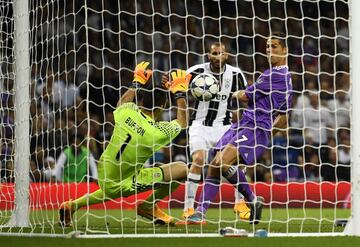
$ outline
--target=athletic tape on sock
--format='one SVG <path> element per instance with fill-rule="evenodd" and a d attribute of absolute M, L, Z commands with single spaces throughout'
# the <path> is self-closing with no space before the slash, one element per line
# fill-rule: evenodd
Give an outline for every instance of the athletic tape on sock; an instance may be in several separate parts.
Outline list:
<path fill-rule="evenodd" d="M 188 175 L 188 180 L 195 183 L 199 183 L 200 179 L 201 179 L 201 175 L 200 174 L 190 173 Z"/>

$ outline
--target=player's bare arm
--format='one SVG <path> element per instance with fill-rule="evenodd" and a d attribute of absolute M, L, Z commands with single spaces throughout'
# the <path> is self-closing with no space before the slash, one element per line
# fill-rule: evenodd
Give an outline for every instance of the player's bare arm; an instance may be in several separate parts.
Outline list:
<path fill-rule="evenodd" d="M 118 107 L 125 103 L 132 102 L 133 102 L 134 99 L 136 94 L 136 89 L 134 88 L 129 88 L 122 96 L 117 103 L 117 107 Z"/>
<path fill-rule="evenodd" d="M 186 99 L 184 98 L 179 98 L 176 100 L 177 106 L 177 120 L 181 127 L 182 128 L 186 128 L 188 124 L 188 112 L 186 108 L 187 108 Z"/>
<path fill-rule="evenodd" d="M 124 93 L 117 103 L 117 107 L 121 106 L 123 104 L 128 103 L 133 101 L 136 95 L 136 88 L 143 86 L 145 86 L 149 80 L 152 74 L 152 70 L 147 68 L 149 64 L 149 62 L 140 62 L 135 68 L 134 73 L 134 77 L 132 86 Z"/>
<path fill-rule="evenodd" d="M 186 101 L 185 96 L 188 89 L 189 83 L 191 78 L 191 74 L 187 74 L 185 70 L 177 70 L 171 73 L 171 78 L 167 75 L 162 76 L 162 86 L 170 90 L 170 92 L 174 95 L 177 105 L 177 120 L 181 127 L 181 128 L 185 128 L 187 127 L 188 119 L 188 114 Z M 172 80 L 170 81 L 167 80 L 170 79 Z"/>
<path fill-rule="evenodd" d="M 176 99 L 177 107 L 177 120 L 181 127 L 181 128 L 185 128 L 187 127 L 188 119 L 188 111 L 186 110 L 187 106 L 185 98 L 181 97 Z M 161 81 L 163 87 L 168 89 L 171 87 L 171 83 L 169 78 L 169 74 L 164 74 L 162 77 Z"/>
<path fill-rule="evenodd" d="M 281 114 L 283 115 L 278 115 L 274 121 L 272 133 L 273 135 L 277 134 L 279 131 L 283 131 L 286 130 L 288 123 L 288 118 L 287 114 Z"/>
<path fill-rule="evenodd" d="M 245 92 L 245 90 L 240 90 L 233 93 L 233 98 L 235 98 L 241 102 L 241 103 L 246 104 L 247 104 L 249 100 Z"/>

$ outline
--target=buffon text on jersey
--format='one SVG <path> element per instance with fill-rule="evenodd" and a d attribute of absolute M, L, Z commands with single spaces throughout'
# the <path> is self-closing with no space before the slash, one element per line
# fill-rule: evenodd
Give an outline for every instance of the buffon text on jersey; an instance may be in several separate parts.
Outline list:
<path fill-rule="evenodd" d="M 126 124 L 134 130 L 136 131 L 136 133 L 142 136 L 145 134 L 145 130 L 140 126 L 132 119 L 129 116 L 125 121 Z"/>

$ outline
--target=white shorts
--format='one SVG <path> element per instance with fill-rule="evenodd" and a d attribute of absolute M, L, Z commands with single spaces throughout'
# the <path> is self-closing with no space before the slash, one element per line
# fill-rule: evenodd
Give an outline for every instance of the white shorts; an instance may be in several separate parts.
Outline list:
<path fill-rule="evenodd" d="M 219 126 L 215 127 L 211 126 L 195 125 L 197 126 L 190 126 L 189 131 L 189 140 L 190 154 L 192 155 L 195 151 L 202 150 L 208 151 L 217 144 L 217 143 L 223 135 L 230 127 L 232 125 Z"/>

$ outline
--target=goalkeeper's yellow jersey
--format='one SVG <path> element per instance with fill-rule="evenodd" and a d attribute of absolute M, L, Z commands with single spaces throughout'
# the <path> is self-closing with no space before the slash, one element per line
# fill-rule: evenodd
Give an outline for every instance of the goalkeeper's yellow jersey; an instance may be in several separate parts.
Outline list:
<path fill-rule="evenodd" d="M 133 103 L 125 103 L 116 109 L 114 112 L 115 125 L 111 139 L 107 147 L 99 160 L 106 162 L 107 161 L 121 166 L 121 180 L 133 175 L 138 172 L 146 161 L 158 150 L 170 143 L 181 131 L 181 127 L 177 120 L 169 122 L 164 121 L 156 122 L 150 117 L 141 112 L 137 105 Z"/>

